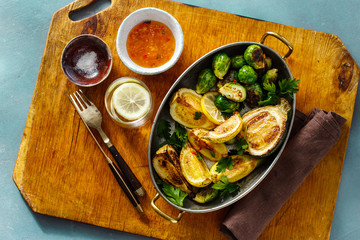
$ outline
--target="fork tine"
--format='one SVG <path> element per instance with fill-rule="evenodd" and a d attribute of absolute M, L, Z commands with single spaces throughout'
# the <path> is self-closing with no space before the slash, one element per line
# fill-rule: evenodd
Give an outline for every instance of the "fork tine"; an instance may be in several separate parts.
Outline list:
<path fill-rule="evenodd" d="M 81 110 L 75 100 L 72 94 L 68 94 L 70 95 L 67 95 L 70 101 L 75 108 L 78 112 L 81 112 Z"/>
<path fill-rule="evenodd" d="M 77 90 L 74 94 L 74 96 L 76 99 L 78 103 L 84 111 L 85 108 L 86 110 L 86 108 L 88 105 L 78 91 Z"/>
<path fill-rule="evenodd" d="M 92 101 L 83 93 L 81 89 L 79 89 L 78 92 L 80 92 L 83 97 L 87 100 L 90 105 L 94 105 Z"/>

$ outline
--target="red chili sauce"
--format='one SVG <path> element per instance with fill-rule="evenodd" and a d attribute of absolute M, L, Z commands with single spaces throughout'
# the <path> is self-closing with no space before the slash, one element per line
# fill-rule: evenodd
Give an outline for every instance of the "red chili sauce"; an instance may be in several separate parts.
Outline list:
<path fill-rule="evenodd" d="M 155 21 L 147 21 L 139 24 L 134 27 L 130 32 L 128 36 L 127 43 L 127 50 L 129 55 L 133 62 L 134 62 L 140 66 L 148 68 L 153 68 L 158 67 L 164 64 L 170 60 L 174 53 L 175 49 L 175 39 L 171 31 L 165 24 Z"/>

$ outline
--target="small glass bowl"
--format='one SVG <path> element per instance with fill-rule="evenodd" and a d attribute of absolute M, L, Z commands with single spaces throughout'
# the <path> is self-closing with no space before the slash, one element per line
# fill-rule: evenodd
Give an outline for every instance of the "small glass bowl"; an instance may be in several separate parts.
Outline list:
<path fill-rule="evenodd" d="M 112 65 L 112 55 L 109 47 L 103 40 L 96 36 L 89 34 L 82 34 L 72 39 L 66 46 L 63 51 L 61 61 L 61 65 L 64 73 L 71 82 L 79 86 L 86 87 L 90 87 L 98 84 L 105 80 L 111 71 Z"/>
<path fill-rule="evenodd" d="M 129 128 L 135 128 L 139 127 L 143 125 L 148 121 L 149 121 L 153 112 L 154 106 L 153 98 L 150 91 L 146 85 L 145 83 L 144 83 L 140 80 L 130 77 L 122 77 L 112 82 L 108 88 L 105 93 L 105 104 L 107 111 L 110 116 L 116 123 L 122 127 Z M 113 94 L 118 87 L 126 83 L 135 83 L 140 85 L 145 89 L 146 89 L 149 94 L 150 98 L 150 105 L 148 110 L 143 116 L 138 119 L 132 121 L 128 121 L 120 116 L 116 111 L 113 105 L 112 98 Z"/>
<path fill-rule="evenodd" d="M 181 26 L 178 22 L 173 16 L 166 12 L 160 9 L 148 7 L 136 10 L 124 19 L 118 31 L 116 43 L 117 52 L 121 60 L 127 68 L 128 67 L 131 71 L 139 74 L 146 75 L 155 75 L 164 72 L 173 66 L 177 61 L 180 57 L 183 49 L 184 43 L 184 38 Z M 175 39 L 175 50 L 173 55 L 171 59 L 167 62 L 161 66 L 153 68 L 148 68 L 140 66 L 132 61 L 128 53 L 126 44 L 129 33 L 135 26 L 146 21 L 157 21 L 162 23 L 166 25 L 171 31 Z"/>

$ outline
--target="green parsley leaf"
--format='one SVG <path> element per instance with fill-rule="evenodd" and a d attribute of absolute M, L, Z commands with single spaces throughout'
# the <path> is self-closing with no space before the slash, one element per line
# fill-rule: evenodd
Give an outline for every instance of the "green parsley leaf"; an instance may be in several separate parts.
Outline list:
<path fill-rule="evenodd" d="M 186 129 L 176 122 L 175 125 L 175 129 L 172 135 L 164 142 L 159 146 L 165 146 L 163 145 L 168 144 L 172 146 L 179 152 L 181 151 L 181 148 L 185 146 L 188 140 L 187 133 Z"/>
<path fill-rule="evenodd" d="M 186 144 L 188 140 L 188 137 L 187 130 L 179 124 L 177 123 L 175 123 L 175 128 L 174 132 L 176 136 L 178 141 L 179 141 L 181 146 L 184 147 Z"/>
<path fill-rule="evenodd" d="M 264 83 L 263 86 L 264 90 L 268 91 L 268 93 L 270 93 L 272 95 L 276 95 L 276 85 L 273 83 Z"/>
<path fill-rule="evenodd" d="M 276 105 L 278 101 L 279 97 L 278 99 L 278 96 L 268 95 L 268 96 L 265 100 L 261 101 L 258 102 L 260 106 Z"/>
<path fill-rule="evenodd" d="M 161 138 L 169 139 L 170 137 L 170 123 L 167 121 L 163 119 L 161 119 L 158 124 L 157 131 L 157 136 Z"/>
<path fill-rule="evenodd" d="M 210 153 L 212 157 L 215 157 L 215 155 L 214 151 L 211 150 Z"/>
<path fill-rule="evenodd" d="M 216 167 L 216 171 L 217 173 L 221 173 L 225 172 L 226 168 L 227 169 L 231 170 L 233 167 L 234 163 L 231 158 L 232 157 L 222 157 L 218 163 Z"/>
<path fill-rule="evenodd" d="M 279 94 L 282 95 L 288 95 L 292 97 L 293 92 L 294 93 L 296 93 L 299 91 L 298 86 L 298 85 L 300 81 L 295 78 L 291 79 L 291 78 L 287 79 L 284 79 L 280 81 L 279 82 Z"/>
<path fill-rule="evenodd" d="M 158 183 L 161 183 L 163 192 L 170 201 L 179 206 L 183 206 L 183 202 L 186 197 L 188 194 L 173 186 L 163 181 L 159 180 Z"/>
<path fill-rule="evenodd" d="M 213 187 L 211 188 L 216 189 L 221 191 L 220 195 L 223 196 L 230 194 L 234 192 L 239 189 L 239 187 L 238 185 L 233 183 L 229 183 L 228 178 L 226 176 L 222 176 L 220 180 L 216 183 L 211 186 Z"/>
<path fill-rule="evenodd" d="M 235 146 L 237 150 L 238 155 L 243 155 L 245 149 L 246 150 L 248 148 L 248 144 L 246 138 L 244 137 L 240 139 L 235 145 Z"/>
<path fill-rule="evenodd" d="M 261 101 L 259 101 L 259 105 L 261 106 L 274 105 L 277 103 L 278 99 L 277 91 L 276 86 L 274 83 L 264 83 L 263 86 L 264 90 L 268 91 L 267 92 L 267 98 L 265 100 Z"/>
<path fill-rule="evenodd" d="M 199 120 L 201 118 L 202 114 L 202 112 L 195 112 L 194 120 Z"/>

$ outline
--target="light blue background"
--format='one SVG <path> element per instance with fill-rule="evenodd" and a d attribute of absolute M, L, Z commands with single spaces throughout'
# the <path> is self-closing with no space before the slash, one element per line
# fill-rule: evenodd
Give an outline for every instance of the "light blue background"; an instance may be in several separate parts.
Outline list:
<path fill-rule="evenodd" d="M 52 15 L 57 10 L 70 3 L 71 0 L 56 0 L 51 1 L 41 0 L 24 1 L 18 0 L 0 0 L 0 171 L 0 239 L 7 239 L 149 239 L 144 237 L 121 232 L 33 213 L 26 204 L 12 179 L 12 174 L 34 89 Z M 335 0 L 305 0 L 301 1 L 293 0 L 196 0 L 182 0 L 181 2 L 282 24 L 335 34 L 340 38 L 358 64 L 360 63 L 360 0 L 339 1 Z M 359 160 L 360 152 L 360 102 L 359 97 L 356 102 L 353 120 L 333 222 L 330 239 L 334 240 L 347 239 L 360 239 L 360 164 Z"/>

